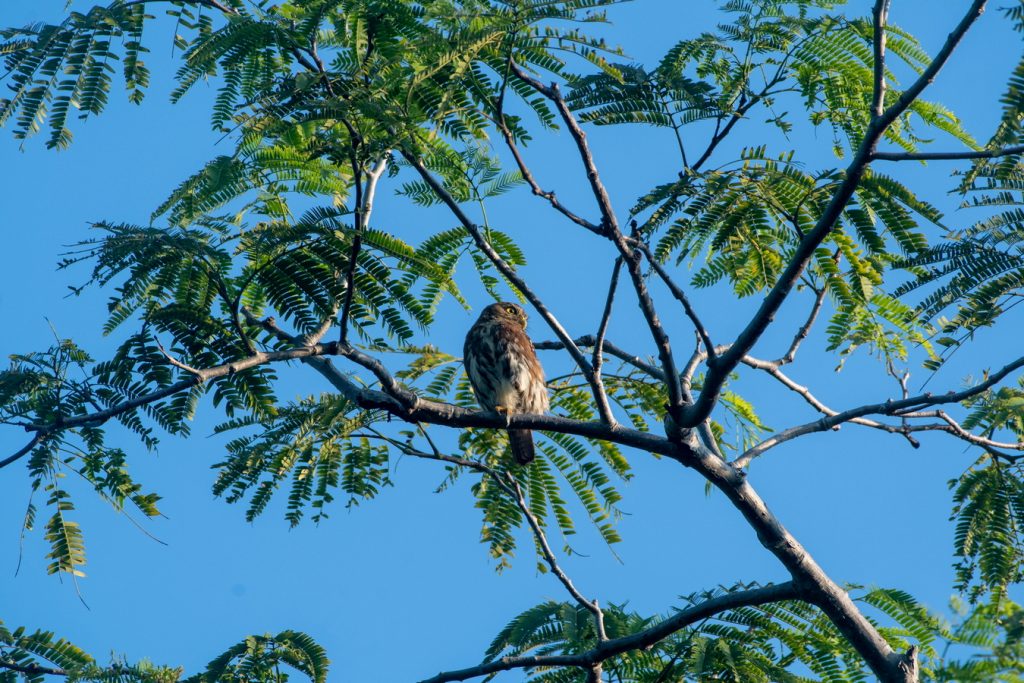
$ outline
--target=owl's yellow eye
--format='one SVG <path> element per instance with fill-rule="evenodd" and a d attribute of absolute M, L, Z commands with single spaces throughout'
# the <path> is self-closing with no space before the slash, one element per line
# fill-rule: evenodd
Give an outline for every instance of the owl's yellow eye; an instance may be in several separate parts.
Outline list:
<path fill-rule="evenodd" d="M 506 312 L 510 313 L 511 314 L 516 314 L 516 310 L 514 306 L 510 306 L 506 307 Z"/>

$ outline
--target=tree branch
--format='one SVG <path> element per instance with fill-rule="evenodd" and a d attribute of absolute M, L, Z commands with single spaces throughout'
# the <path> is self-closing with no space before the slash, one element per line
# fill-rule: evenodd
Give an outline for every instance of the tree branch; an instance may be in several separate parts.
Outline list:
<path fill-rule="evenodd" d="M 563 205 L 557 198 L 555 192 L 543 190 L 526 164 L 522 156 L 511 132 L 506 123 L 503 107 L 499 104 L 497 111 L 498 116 L 495 122 L 520 171 L 523 178 L 530 187 L 533 194 L 548 201 L 553 208 L 574 223 L 598 235 L 603 235 L 601 227 L 581 217 Z"/>
<path fill-rule="evenodd" d="M 810 555 L 771 512 L 740 471 L 697 442 L 694 435 L 687 435 L 685 441 L 673 441 L 647 433 L 621 427 L 613 428 L 602 423 L 576 421 L 554 416 L 525 414 L 506 417 L 493 413 L 473 412 L 460 407 L 421 399 L 398 386 L 397 393 L 405 393 L 414 400 L 410 407 L 389 394 L 362 387 L 335 368 L 327 358 L 313 356 L 304 360 L 320 372 L 347 398 L 363 408 L 384 410 L 410 423 L 430 423 L 459 428 L 464 427 L 504 428 L 513 427 L 555 431 L 605 440 L 668 456 L 697 471 L 725 494 L 756 532 L 761 544 L 776 556 L 789 572 L 807 600 L 817 604 L 864 658 L 875 673 L 884 681 L 894 681 L 895 660 L 899 659 L 874 627 L 866 620 L 846 593 L 830 579 Z M 486 666 L 496 668 L 476 667 L 433 680 L 460 680 L 497 671 L 541 665 L 589 666 L 590 662 L 560 658 L 518 658 Z"/>
<path fill-rule="evenodd" d="M 904 419 L 937 418 L 943 420 L 944 424 L 911 425 L 909 431 L 941 431 L 951 434 L 957 438 L 982 448 L 991 454 L 1010 462 L 1014 462 L 1024 459 L 1024 454 L 1018 455 L 1013 455 L 1002 452 L 998 449 L 1024 451 L 1024 441 L 1012 442 L 1001 442 L 971 433 L 943 410 L 900 413 Z"/>
<path fill-rule="evenodd" d="M 223 4 L 217 0 L 130 0 L 130 1 L 122 3 L 122 7 L 128 7 L 138 5 L 144 5 L 156 2 L 168 2 L 179 1 L 183 4 L 192 5 L 203 6 L 218 10 L 225 14 L 238 15 L 238 11 L 230 7 Z"/>
<path fill-rule="evenodd" d="M 466 458 L 443 454 L 431 443 L 432 453 L 420 451 L 409 444 L 388 437 L 375 431 L 376 437 L 385 441 L 399 449 L 402 453 L 413 457 L 450 463 L 476 471 L 488 476 L 503 490 L 510 496 L 526 519 L 537 542 L 542 555 L 552 573 L 576 602 L 593 614 L 600 641 L 607 640 L 604 627 L 604 615 L 597 602 L 586 599 L 575 586 L 559 565 L 539 521 L 532 512 L 517 481 L 482 462 Z"/>
<path fill-rule="evenodd" d="M 190 376 L 173 384 L 93 413 L 63 418 L 59 423 L 49 424 L 31 424 L 26 426 L 27 430 L 36 432 L 44 437 L 55 432 L 91 425 L 101 424 L 110 419 L 140 407 L 163 399 L 202 383 L 207 382 L 270 363 L 294 360 L 304 360 L 314 357 L 338 353 L 337 344 L 310 345 L 282 351 L 262 352 L 240 360 L 204 369 L 189 368 Z M 9 457 L 2 465 L 8 464 Z"/>
<path fill-rule="evenodd" d="M 887 85 L 885 79 L 885 69 L 886 27 L 891 0 L 876 0 L 873 10 L 873 86 L 872 117 L 876 118 L 882 116 L 884 109 L 884 101 Z"/>
<path fill-rule="evenodd" d="M 598 640 L 602 642 L 608 639 L 606 634 L 603 611 L 601 610 L 597 600 L 589 601 L 576 589 L 571 580 L 560 567 L 543 531 L 538 520 L 529 508 L 518 483 L 513 479 L 510 484 L 515 489 L 510 491 L 527 520 L 540 546 L 542 553 L 552 572 L 570 594 L 579 604 L 593 615 Z"/>
<path fill-rule="evenodd" d="M 571 655 L 509 657 L 468 668 L 438 674 L 420 683 L 445 683 L 451 681 L 462 681 L 495 673 L 515 669 L 558 666 L 590 668 L 615 656 L 626 652 L 647 648 L 694 623 L 731 609 L 756 606 L 786 600 L 801 599 L 801 593 L 793 581 L 780 584 L 725 594 L 677 612 L 670 617 L 649 628 L 630 635 L 605 641 L 587 652 Z"/>
<path fill-rule="evenodd" d="M 653 378 L 664 381 L 664 374 L 662 370 L 605 339 L 602 344 L 602 349 L 610 355 L 618 358 L 624 362 L 635 367 Z M 566 346 L 560 341 L 545 341 L 534 344 L 537 350 L 563 350 Z M 597 338 L 593 335 L 585 335 L 575 339 L 574 342 L 577 346 L 585 348 L 592 348 L 596 346 Z"/>
<path fill-rule="evenodd" d="M 340 333 L 339 342 L 346 345 L 349 315 L 354 296 L 354 280 L 358 256 L 360 252 L 363 232 L 368 224 L 378 183 L 387 166 L 386 154 L 367 174 L 365 193 L 362 187 L 361 170 L 358 165 L 358 160 L 353 159 L 353 168 L 357 194 L 355 218 L 356 225 L 349 259 L 345 295 L 340 321 Z"/>
<path fill-rule="evenodd" d="M 23 457 L 30 452 L 45 439 L 47 435 L 42 432 L 36 432 L 28 444 L 12 455 L 0 461 L 0 470 Z"/>
<path fill-rule="evenodd" d="M 967 389 L 956 392 L 951 391 L 938 396 L 928 393 L 899 400 L 888 400 L 882 403 L 868 404 L 837 413 L 819 420 L 790 428 L 776 434 L 748 450 L 732 463 L 737 467 L 744 467 L 753 459 L 772 447 L 806 434 L 832 429 L 846 422 L 871 414 L 902 416 L 911 410 L 922 407 L 960 402 L 983 392 L 998 383 L 1011 372 L 1024 366 L 1024 357 L 1020 357 L 989 376 L 987 380 Z"/>
<path fill-rule="evenodd" d="M 958 152 L 928 152 L 916 153 L 894 152 L 875 152 L 872 156 L 872 160 L 885 161 L 895 161 L 918 160 L 922 161 L 935 160 L 955 160 L 988 159 L 1017 154 L 1024 154 L 1024 145 L 1017 145 L 999 149 Z"/>
<path fill-rule="evenodd" d="M 622 264 L 621 257 L 615 259 L 609 284 L 609 288 L 604 309 L 594 344 L 591 362 L 596 387 L 602 400 L 598 405 L 599 412 L 605 422 L 612 424 L 616 422 L 607 398 L 607 394 L 604 388 L 601 372 L 603 361 L 603 348 L 612 310 Z"/>
<path fill-rule="evenodd" d="M 822 307 L 827 293 L 827 289 L 823 286 L 817 293 L 811 310 L 805 322 L 798 330 L 790 346 L 785 355 L 778 359 L 775 363 L 779 366 L 792 363 L 801 344 L 808 336 L 812 327 L 815 323 Z"/>
<path fill-rule="evenodd" d="M 649 246 L 645 243 L 637 241 L 639 248 L 646 256 L 649 263 L 672 294 L 682 305 L 685 313 L 692 323 L 704 346 L 707 351 L 709 359 L 715 359 L 715 348 L 707 330 L 696 313 L 684 291 L 680 288 L 664 269 L 651 252 Z"/>
<path fill-rule="evenodd" d="M 585 422 L 552 415 L 521 414 L 503 415 L 490 412 L 469 410 L 455 405 L 427 400 L 402 387 L 392 378 L 378 361 L 349 347 L 343 347 L 336 352 L 371 370 L 391 393 L 373 390 L 357 383 L 331 363 L 328 358 L 314 355 L 302 358 L 323 376 L 345 397 L 363 408 L 383 410 L 409 423 L 420 422 L 458 428 L 472 427 L 498 429 L 518 428 L 555 431 L 631 446 L 643 451 L 668 455 L 674 452 L 671 444 L 663 437 L 617 425 L 613 426 L 598 422 Z M 297 338 L 280 329 L 272 319 L 260 320 L 245 310 L 246 317 L 283 341 L 294 343 Z"/>

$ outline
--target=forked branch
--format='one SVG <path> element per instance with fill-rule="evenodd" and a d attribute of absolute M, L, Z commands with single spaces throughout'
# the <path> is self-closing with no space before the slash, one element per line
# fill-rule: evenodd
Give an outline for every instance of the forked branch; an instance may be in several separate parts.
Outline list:
<path fill-rule="evenodd" d="M 1013 371 L 1024 367 L 1024 357 L 1020 357 L 991 374 L 986 380 L 974 386 L 957 392 L 953 391 L 938 395 L 927 393 L 898 400 L 888 400 L 882 403 L 868 404 L 829 415 L 819 420 L 789 428 L 772 436 L 753 447 L 736 459 L 733 464 L 738 467 L 744 467 L 755 457 L 780 444 L 806 434 L 829 430 L 867 415 L 889 415 L 898 417 L 911 416 L 912 412 L 924 407 L 956 403 L 960 403 L 985 391 L 998 383 Z M 924 429 L 910 429 L 905 431 L 924 431 L 935 427 L 929 427 Z"/>
<path fill-rule="evenodd" d="M 987 0 L 974 0 L 964 17 L 949 36 L 935 58 L 912 85 L 903 93 L 892 106 L 871 120 L 864 137 L 833 196 L 812 230 L 802 239 L 790 261 L 774 286 L 768 293 L 758 310 L 724 355 L 709 367 L 703 390 L 695 403 L 686 407 L 681 416 L 683 427 L 691 427 L 703 422 L 709 415 L 717 402 L 720 391 L 729 375 L 753 347 L 770 324 L 811 260 L 817 247 L 828 237 L 860 182 L 880 140 L 888 128 L 914 101 L 934 79 L 963 37 L 984 10 Z"/>
<path fill-rule="evenodd" d="M 590 363 L 573 341 L 572 338 L 539 297 L 526 283 L 520 275 L 496 252 L 491 244 L 486 240 L 479 227 L 461 208 L 453 196 L 429 171 L 420 159 L 404 149 L 402 154 L 455 216 L 470 235 L 476 245 L 488 258 L 502 274 L 533 306 L 560 340 L 579 368 L 590 385 L 597 405 L 604 420 L 609 424 L 614 424 L 608 400 L 602 385 L 596 381 L 593 369 Z"/>
<path fill-rule="evenodd" d="M 563 97 L 557 84 L 547 86 L 527 73 L 515 61 L 510 61 L 510 68 L 515 75 L 553 103 L 572 136 L 602 217 L 601 231 L 616 247 L 626 266 L 646 322 L 658 349 L 659 358 L 665 375 L 671 410 L 680 409 L 685 403 L 669 337 L 659 318 L 647 287 L 641 267 L 641 255 L 622 233 L 608 193 L 602 181 L 585 133 L 573 115 Z"/>

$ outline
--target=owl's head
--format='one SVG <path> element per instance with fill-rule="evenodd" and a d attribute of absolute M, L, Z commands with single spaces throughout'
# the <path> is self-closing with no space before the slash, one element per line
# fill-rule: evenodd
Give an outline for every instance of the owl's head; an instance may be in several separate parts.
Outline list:
<path fill-rule="evenodd" d="M 498 302 L 490 305 L 483 309 L 480 316 L 480 321 L 486 321 L 491 320 L 495 321 L 512 322 L 522 326 L 523 330 L 526 328 L 528 319 L 525 310 L 517 304 L 508 302 Z"/>

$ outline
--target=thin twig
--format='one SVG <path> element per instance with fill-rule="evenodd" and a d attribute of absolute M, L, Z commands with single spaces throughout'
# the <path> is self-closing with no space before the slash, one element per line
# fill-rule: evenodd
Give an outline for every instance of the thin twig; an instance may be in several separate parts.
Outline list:
<path fill-rule="evenodd" d="M 155 340 L 158 348 L 171 365 L 199 378 L 202 379 L 202 371 L 192 367 L 177 359 L 168 352 L 162 345 L 159 340 Z"/>
<path fill-rule="evenodd" d="M 555 192 L 543 190 L 536 180 L 521 154 L 513 135 L 507 124 L 503 107 L 505 84 L 503 81 L 501 95 L 496 106 L 497 118 L 495 122 L 507 146 L 511 152 L 523 178 L 530 187 L 534 195 L 547 200 L 554 209 L 565 216 L 574 223 L 598 235 L 603 235 L 601 227 L 580 216 L 563 205 L 557 198 Z"/>
<path fill-rule="evenodd" d="M 242 359 L 205 369 L 194 369 L 194 374 L 175 383 L 95 412 L 63 418 L 60 422 L 49 424 L 30 424 L 25 428 L 45 435 L 64 430 L 90 425 L 101 424 L 113 418 L 142 406 L 150 404 L 191 388 L 202 382 L 207 382 L 267 364 L 295 360 L 305 360 L 316 356 L 331 355 L 338 353 L 337 344 L 318 344 L 280 351 L 262 352 Z"/>
<path fill-rule="evenodd" d="M 604 621 L 604 615 L 596 600 L 591 601 L 586 599 L 576 588 L 566 573 L 561 569 L 539 522 L 530 509 L 524 497 L 517 481 L 511 478 L 510 485 L 513 489 L 505 487 L 514 497 L 519 508 L 526 518 L 537 540 L 543 555 L 551 571 L 575 600 L 592 614 L 594 619 L 598 640 L 602 642 L 607 640 Z"/>
<path fill-rule="evenodd" d="M 481 462 L 457 456 L 451 456 L 441 453 L 428 437 L 433 453 L 428 453 L 415 449 L 409 444 L 395 440 L 374 430 L 377 437 L 384 440 L 398 448 L 405 454 L 414 457 L 451 463 L 477 471 L 488 476 L 503 490 L 510 496 L 526 519 L 536 540 L 542 555 L 550 570 L 576 602 L 593 614 L 599 641 L 607 641 L 604 624 L 604 615 L 596 600 L 592 601 L 584 597 L 561 567 L 548 541 L 542 526 L 530 508 L 517 481 L 513 478 Z"/>
<path fill-rule="evenodd" d="M 217 0 L 130 0 L 121 4 L 122 7 L 126 7 L 149 4 L 156 2 L 170 2 L 179 1 L 184 4 L 204 6 L 212 8 L 227 14 L 238 15 L 237 10 L 222 4 Z"/>
<path fill-rule="evenodd" d="M 612 310 L 622 264 L 622 258 L 616 258 L 614 263 L 604 310 L 599 325 L 593 350 L 591 362 L 595 383 L 603 400 L 598 406 L 602 419 L 610 424 L 614 424 L 615 420 L 607 400 L 607 394 L 605 390 L 601 374 L 603 362 L 603 348 Z"/>
<path fill-rule="evenodd" d="M 772 447 L 806 434 L 832 429 L 842 424 L 867 415 L 874 414 L 900 416 L 911 413 L 918 408 L 922 407 L 962 402 L 989 389 L 1015 370 L 1024 367 L 1024 356 L 989 375 L 988 379 L 972 387 L 956 392 L 952 391 L 938 396 L 928 393 L 897 400 L 889 400 L 881 403 L 869 404 L 846 410 L 813 422 L 789 428 L 770 437 L 747 451 L 732 463 L 737 467 L 744 467 L 754 458 Z"/>
<path fill-rule="evenodd" d="M 657 380 L 664 381 L 664 372 L 654 365 L 645 361 L 638 356 L 624 349 L 605 339 L 602 344 L 603 351 L 642 371 Z M 535 350 L 562 350 L 566 347 L 562 342 L 553 340 L 535 343 Z M 574 343 L 579 347 L 586 348 L 596 347 L 597 339 L 594 335 L 585 335 L 575 339 Z"/>
<path fill-rule="evenodd" d="M 808 317 L 805 322 L 798 330 L 785 355 L 777 360 L 776 364 L 780 366 L 792 363 L 801 344 L 809 335 L 811 329 L 815 323 L 822 307 L 827 293 L 827 288 L 823 286 L 817 292 L 815 299 Z"/>
<path fill-rule="evenodd" d="M 1014 462 L 1021 459 L 1024 455 L 1011 455 L 1002 452 L 998 449 L 1024 451 L 1024 441 L 1012 442 L 1002 442 L 987 438 L 971 433 L 944 411 L 940 410 L 933 411 L 921 411 L 909 413 L 901 413 L 901 416 L 907 419 L 936 418 L 943 420 L 946 424 L 915 425 L 908 428 L 914 431 L 945 431 L 960 439 L 983 448 L 990 453 L 1008 461 Z"/>
<path fill-rule="evenodd" d="M 1017 154 L 1024 154 L 1024 145 L 1017 145 L 999 149 L 958 152 L 927 152 L 917 153 L 895 152 L 875 152 L 872 156 L 872 160 L 883 161 L 901 161 L 914 160 L 925 161 L 988 159 Z"/>

